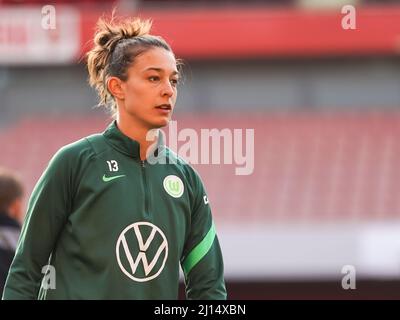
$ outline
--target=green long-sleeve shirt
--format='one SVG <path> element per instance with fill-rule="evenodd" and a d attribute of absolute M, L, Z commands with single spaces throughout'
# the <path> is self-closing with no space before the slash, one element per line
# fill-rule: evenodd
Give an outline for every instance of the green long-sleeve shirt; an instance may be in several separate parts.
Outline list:
<path fill-rule="evenodd" d="M 223 260 L 206 193 L 200 178 L 193 168 L 163 145 L 163 139 L 159 138 L 155 150 L 156 157 L 140 160 L 139 143 L 122 134 L 114 121 L 103 133 L 93 135 L 61 148 L 52 159 L 35 187 L 28 204 L 28 209 L 14 259 L 10 269 L 2 299 L 177 299 L 178 293 L 180 264 L 184 272 L 187 298 L 192 299 L 226 299 L 226 292 L 223 274 Z M 52 266 L 46 273 L 46 265 Z"/>

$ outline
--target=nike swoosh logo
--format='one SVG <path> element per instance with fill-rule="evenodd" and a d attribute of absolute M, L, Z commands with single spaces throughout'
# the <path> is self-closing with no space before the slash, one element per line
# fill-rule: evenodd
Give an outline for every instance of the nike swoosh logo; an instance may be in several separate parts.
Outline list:
<path fill-rule="evenodd" d="M 109 177 L 106 177 L 105 173 L 102 178 L 102 179 L 104 182 L 108 182 L 122 177 L 125 177 L 125 175 L 121 175 Z"/>

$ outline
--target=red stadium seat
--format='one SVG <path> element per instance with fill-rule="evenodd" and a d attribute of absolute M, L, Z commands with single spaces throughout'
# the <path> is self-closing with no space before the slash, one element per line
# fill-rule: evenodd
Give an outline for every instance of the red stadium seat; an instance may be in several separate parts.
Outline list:
<path fill-rule="evenodd" d="M 366 115 L 326 115 L 309 115 L 229 117 L 209 116 L 184 117 L 178 119 L 178 131 L 187 128 L 193 128 L 200 134 L 202 128 L 222 128 L 240 129 L 253 128 L 255 132 L 254 174 L 245 176 L 234 175 L 238 164 L 194 164 L 204 180 L 216 218 L 223 223 L 236 222 L 255 224 L 263 222 L 310 222 L 375 220 L 397 218 L 400 213 L 400 201 L 398 195 L 400 176 L 400 143 L 397 138 L 400 134 L 400 114 Z M 101 132 L 109 120 L 102 118 L 84 118 L 80 116 L 60 119 L 29 119 L 19 122 L 14 126 L 0 132 L 0 142 L 2 146 L 1 164 L 20 171 L 30 192 L 53 153 L 63 145 L 95 132 Z"/>

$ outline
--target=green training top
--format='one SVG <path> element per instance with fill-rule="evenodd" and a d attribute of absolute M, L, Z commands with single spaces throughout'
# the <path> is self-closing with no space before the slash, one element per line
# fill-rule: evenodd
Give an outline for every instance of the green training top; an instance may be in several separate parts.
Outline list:
<path fill-rule="evenodd" d="M 114 122 L 101 134 L 95 134 L 63 147 L 56 153 L 36 185 L 29 201 L 28 208 L 14 259 L 10 269 L 2 299 L 178 299 L 179 265 L 183 268 L 187 299 L 227 299 L 223 272 L 223 260 L 206 193 L 200 178 L 194 169 L 164 145 L 161 133 L 151 157 L 143 161 L 140 160 L 139 143 L 124 135 Z"/>

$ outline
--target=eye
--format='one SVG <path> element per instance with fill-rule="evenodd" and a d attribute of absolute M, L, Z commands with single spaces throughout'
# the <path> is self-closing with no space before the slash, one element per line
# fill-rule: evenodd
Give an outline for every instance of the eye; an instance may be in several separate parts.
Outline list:
<path fill-rule="evenodd" d="M 147 79 L 149 79 L 149 81 L 154 82 L 159 80 L 160 78 L 157 76 L 151 76 Z"/>
<path fill-rule="evenodd" d="M 179 79 L 171 79 L 170 81 L 173 86 L 177 86 L 179 82 Z"/>

